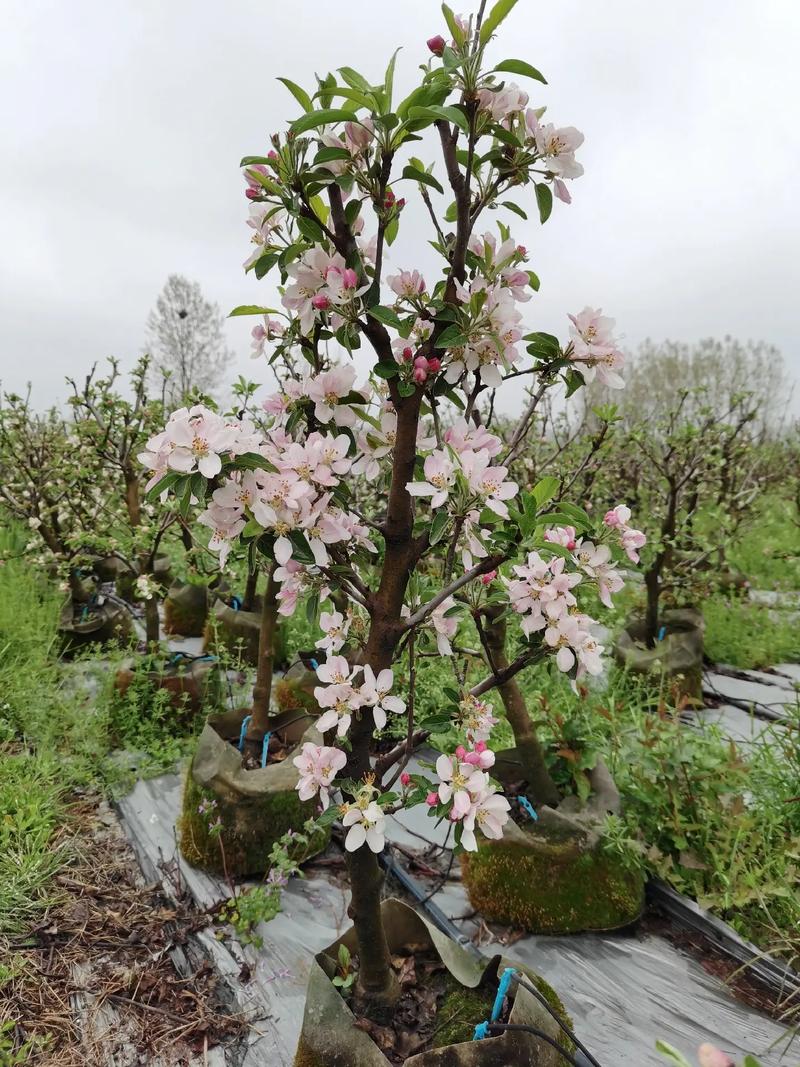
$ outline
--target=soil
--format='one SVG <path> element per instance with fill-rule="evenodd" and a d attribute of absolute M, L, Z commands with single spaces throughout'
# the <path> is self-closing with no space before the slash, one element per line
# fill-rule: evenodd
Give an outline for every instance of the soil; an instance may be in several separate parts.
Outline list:
<path fill-rule="evenodd" d="M 104 800 L 77 798 L 60 842 L 69 852 L 72 859 L 57 877 L 53 889 L 56 901 L 32 930 L 23 935 L 0 940 L 0 955 L 12 975 L 0 988 L 0 1025 L 10 1023 L 9 1037 L 14 1050 L 29 1049 L 18 1062 L 33 1062 L 50 1067 L 106 1067 L 110 1063 L 148 1063 L 157 1060 L 167 1067 L 182 1064 L 218 1045 L 234 1041 L 246 1031 L 245 1019 L 226 1010 L 226 987 L 199 953 L 184 951 L 189 935 L 210 923 L 209 917 L 187 904 L 169 902 L 155 886 L 145 884 L 133 853 L 113 813 Z M 176 960 L 187 965 L 179 971 Z"/>
<path fill-rule="evenodd" d="M 469 990 L 456 981 L 436 954 L 424 947 L 411 945 L 402 953 L 391 958 L 401 989 L 401 996 L 393 1011 L 391 1025 L 383 1025 L 357 1016 L 355 1025 L 369 1034 L 392 1065 L 402 1065 L 407 1058 L 430 1049 L 472 1039 L 476 1023 L 488 1018 L 493 1006 L 495 990 L 490 983 Z M 499 1022 L 507 1021 L 507 1001 Z M 357 970 L 357 956 L 352 962 Z"/>
<path fill-rule="evenodd" d="M 284 760 L 293 746 L 287 743 L 282 734 L 275 732 L 270 737 L 268 744 L 267 765 L 278 764 Z M 262 745 L 246 744 L 243 755 L 242 764 L 245 769 L 250 770 L 261 768 L 262 764 Z"/>

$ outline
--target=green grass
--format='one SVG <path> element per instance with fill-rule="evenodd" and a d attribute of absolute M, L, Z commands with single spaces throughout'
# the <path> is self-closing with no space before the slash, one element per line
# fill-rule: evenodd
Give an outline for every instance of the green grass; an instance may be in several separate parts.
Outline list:
<path fill-rule="evenodd" d="M 706 622 L 705 649 L 707 657 L 714 662 L 727 664 L 744 669 L 758 669 L 784 662 L 800 661 L 800 623 L 795 609 L 794 618 L 791 610 L 769 607 L 741 598 L 729 598 L 717 595 L 709 598 L 703 604 L 703 614 Z"/>
<path fill-rule="evenodd" d="M 776 494 L 771 494 L 763 500 L 758 518 L 741 536 L 728 554 L 731 565 L 748 579 L 752 587 L 757 589 L 800 590 L 800 528 L 793 519 L 793 505 Z"/>

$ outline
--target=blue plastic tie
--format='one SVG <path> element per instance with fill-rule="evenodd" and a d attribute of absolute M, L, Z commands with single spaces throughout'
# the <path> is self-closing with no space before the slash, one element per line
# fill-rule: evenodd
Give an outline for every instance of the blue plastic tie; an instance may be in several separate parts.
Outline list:
<path fill-rule="evenodd" d="M 504 971 L 500 979 L 496 996 L 491 1016 L 491 1022 L 495 1022 L 499 1017 L 502 1010 L 503 1002 L 506 996 L 511 982 L 516 972 L 515 968 L 511 967 L 507 967 Z"/>
<path fill-rule="evenodd" d="M 248 725 L 252 717 L 253 716 L 249 715 L 244 718 L 242 723 L 239 740 L 238 747 L 239 751 L 242 751 L 243 749 L 245 737 Z"/>
<path fill-rule="evenodd" d="M 516 973 L 516 969 L 512 967 L 506 967 L 500 978 L 496 995 L 490 1019 L 479 1024 L 475 1027 L 473 1040 L 479 1040 L 489 1036 L 489 1028 L 492 1022 L 496 1022 L 502 1011 L 503 1003 L 508 991 L 510 984 Z"/>
<path fill-rule="evenodd" d="M 662 626 L 659 630 L 657 639 L 659 642 L 663 640 L 666 634 L 666 626 Z"/>
<path fill-rule="evenodd" d="M 313 670 L 317 670 L 317 669 L 319 665 L 318 660 L 311 658 L 309 661 Z"/>
<path fill-rule="evenodd" d="M 527 797 L 521 795 L 517 798 L 521 808 L 526 812 L 531 819 L 538 820 L 538 815 Z"/>
<path fill-rule="evenodd" d="M 261 766 L 265 767 L 267 762 L 269 741 L 271 737 L 271 731 L 268 731 L 265 735 L 263 741 L 261 762 Z"/>
<path fill-rule="evenodd" d="M 241 600 L 236 596 L 231 597 L 231 606 L 234 611 L 239 611 L 241 607 Z"/>

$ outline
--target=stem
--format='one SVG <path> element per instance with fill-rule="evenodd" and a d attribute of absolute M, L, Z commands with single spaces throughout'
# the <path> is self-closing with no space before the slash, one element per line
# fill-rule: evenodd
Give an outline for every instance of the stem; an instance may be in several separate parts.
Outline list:
<path fill-rule="evenodd" d="M 647 597 L 645 621 L 646 629 L 645 637 L 647 646 L 652 649 L 656 646 L 659 626 L 659 611 L 660 585 L 659 576 L 660 566 L 655 564 L 645 573 L 645 584 Z"/>
<path fill-rule="evenodd" d="M 561 797 L 546 765 L 543 749 L 534 729 L 523 694 L 514 676 L 497 685 L 513 734 L 527 787 L 526 792 L 534 803 L 557 806 Z M 502 606 L 484 607 L 483 612 L 487 620 L 486 628 L 481 624 L 480 616 L 476 613 L 476 623 L 494 674 L 498 675 L 509 667 L 505 649 L 506 641 L 506 622 L 501 618 Z"/>
<path fill-rule="evenodd" d="M 246 742 L 260 744 L 269 729 L 271 689 L 272 685 L 274 650 L 274 640 L 277 623 L 277 601 L 276 596 L 278 585 L 274 578 L 275 563 L 269 570 L 267 585 L 263 598 L 256 681 L 253 694 L 251 718 L 246 735 Z"/>

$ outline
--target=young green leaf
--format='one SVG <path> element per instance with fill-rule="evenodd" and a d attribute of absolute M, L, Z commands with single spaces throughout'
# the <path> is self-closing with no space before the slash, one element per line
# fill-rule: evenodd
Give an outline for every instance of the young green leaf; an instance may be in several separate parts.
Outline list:
<path fill-rule="evenodd" d="M 508 59 L 503 61 L 494 68 L 495 72 L 505 72 L 517 74 L 529 77 L 547 85 L 546 80 L 540 72 L 530 64 L 524 61 L 516 59 Z"/>
<path fill-rule="evenodd" d="M 442 185 L 430 174 L 424 171 L 416 169 L 415 167 L 409 165 L 404 168 L 402 175 L 403 178 L 407 178 L 432 187 L 441 193 L 445 193 Z"/>
<path fill-rule="evenodd" d="M 518 0 L 497 0 L 481 26 L 479 41 L 481 45 L 485 45 L 505 18 L 506 18 L 515 5 Z"/>
<path fill-rule="evenodd" d="M 320 126 L 338 122 L 357 121 L 357 115 L 351 110 L 332 108 L 328 108 L 309 112 L 291 124 L 290 130 L 297 135 Z"/>
<path fill-rule="evenodd" d="M 541 183 L 535 183 L 535 190 L 541 224 L 544 224 L 551 214 L 553 203 L 552 191 L 548 185 Z"/>
<path fill-rule="evenodd" d="M 457 44 L 462 45 L 464 42 L 465 36 L 464 32 L 456 19 L 452 9 L 446 3 L 442 3 L 442 11 L 449 30 Z"/>
<path fill-rule="evenodd" d="M 228 317 L 244 316 L 251 315 L 260 315 L 277 314 L 276 309 L 254 305 L 239 305 L 230 312 Z"/>
<path fill-rule="evenodd" d="M 368 310 L 369 316 L 384 324 L 392 327 L 396 329 L 400 329 L 402 325 L 401 321 L 397 314 L 391 309 L 380 305 L 375 305 Z"/>
<path fill-rule="evenodd" d="M 277 80 L 283 83 L 307 114 L 313 110 L 312 102 L 308 93 L 298 85 L 289 79 L 284 77 L 279 76 Z"/>

